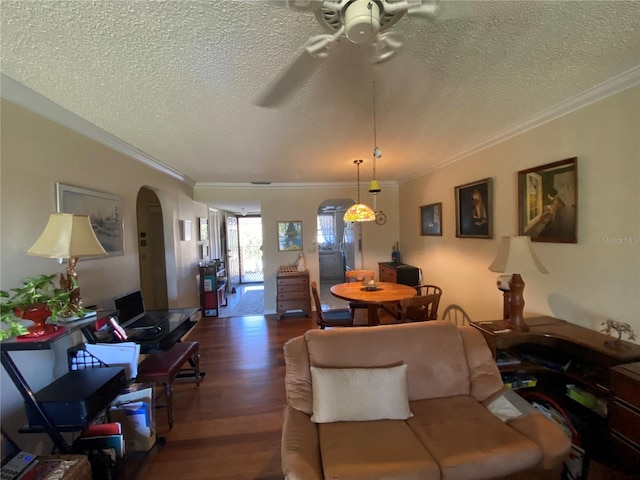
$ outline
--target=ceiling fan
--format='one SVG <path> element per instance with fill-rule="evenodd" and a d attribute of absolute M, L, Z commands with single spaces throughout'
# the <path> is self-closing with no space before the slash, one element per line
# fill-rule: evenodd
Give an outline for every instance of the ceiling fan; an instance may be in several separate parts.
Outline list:
<path fill-rule="evenodd" d="M 286 0 L 287 6 L 295 10 L 313 11 L 319 23 L 332 33 L 316 35 L 309 38 L 302 47 L 295 59 L 268 89 L 262 93 L 255 103 L 259 106 L 266 107 L 275 106 L 284 100 L 288 94 L 294 90 L 313 74 L 317 68 L 329 55 L 331 48 L 344 38 L 355 44 L 372 44 L 374 48 L 373 62 L 378 63 L 391 58 L 402 46 L 401 35 L 386 30 L 393 25 L 405 14 L 433 18 L 439 12 L 439 0 Z"/>

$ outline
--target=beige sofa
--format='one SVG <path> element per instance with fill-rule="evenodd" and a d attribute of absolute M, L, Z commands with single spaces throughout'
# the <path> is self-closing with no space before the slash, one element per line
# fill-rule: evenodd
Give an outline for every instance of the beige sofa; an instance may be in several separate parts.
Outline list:
<path fill-rule="evenodd" d="M 560 478 L 563 462 L 570 448 L 570 441 L 561 429 L 534 410 L 517 395 L 505 389 L 497 368 L 483 337 L 473 327 L 458 327 L 447 322 L 433 321 L 420 323 L 310 331 L 287 342 L 284 347 L 286 366 L 286 397 L 282 441 L 282 467 L 285 478 L 294 480 L 397 479 L 515 479 Z"/>

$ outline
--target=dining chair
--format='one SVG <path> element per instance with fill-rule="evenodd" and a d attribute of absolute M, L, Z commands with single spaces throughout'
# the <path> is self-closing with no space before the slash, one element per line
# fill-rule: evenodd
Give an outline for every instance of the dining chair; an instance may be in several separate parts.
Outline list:
<path fill-rule="evenodd" d="M 402 323 L 412 321 L 423 321 L 436 320 L 437 318 L 438 307 L 441 296 L 438 294 L 433 294 L 429 295 L 424 295 L 407 298 L 401 300 L 401 313 L 400 322 Z"/>
<path fill-rule="evenodd" d="M 316 309 L 316 322 L 319 326 L 320 329 L 325 329 L 325 327 L 349 327 L 353 326 L 353 318 L 350 309 L 330 309 L 323 312 L 316 282 L 312 280 L 311 285 L 311 290 Z"/>
<path fill-rule="evenodd" d="M 345 275 L 347 282 L 367 282 L 374 279 L 375 275 L 375 272 L 371 270 L 346 270 Z M 353 320 L 355 317 L 355 313 L 356 309 L 368 309 L 369 304 L 365 302 L 349 301 L 349 307 L 351 311 L 351 315 Z M 378 307 L 382 307 L 379 304 Z"/>
<path fill-rule="evenodd" d="M 415 288 L 418 296 L 431 295 L 442 295 L 442 289 L 436 285 L 428 284 L 424 284 L 420 285 L 417 285 L 412 288 Z M 397 308 L 396 315 L 398 320 L 400 320 L 402 312 L 402 308 L 400 303 L 398 303 Z"/>
<path fill-rule="evenodd" d="M 466 312 L 459 305 L 452 304 L 447 307 L 442 315 L 442 319 L 453 323 L 457 326 L 462 326 L 469 325 L 470 321 L 470 318 Z"/>

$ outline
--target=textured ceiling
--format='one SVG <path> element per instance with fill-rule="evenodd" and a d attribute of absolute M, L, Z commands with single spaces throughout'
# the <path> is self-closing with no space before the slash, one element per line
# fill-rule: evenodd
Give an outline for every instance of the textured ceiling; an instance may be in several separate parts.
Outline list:
<path fill-rule="evenodd" d="M 453 159 L 499 133 L 640 64 L 640 2 L 634 1 L 442 1 L 441 17 L 428 19 L 404 16 L 390 29 L 404 35 L 405 44 L 394 58 L 378 65 L 369 61 L 373 47 L 340 41 L 314 75 L 276 108 L 263 108 L 254 104 L 261 92 L 287 67 L 309 35 L 325 33 L 312 12 L 291 10 L 282 2 L 254 1 L 53 1 L 1 1 L 1 71 L 5 74 L 197 182 L 342 182 L 354 180 L 353 158 L 364 158 L 363 177 L 369 179 L 373 144 L 372 81 L 376 80 L 377 142 L 384 155 L 376 164 L 380 181 L 402 181 Z"/>

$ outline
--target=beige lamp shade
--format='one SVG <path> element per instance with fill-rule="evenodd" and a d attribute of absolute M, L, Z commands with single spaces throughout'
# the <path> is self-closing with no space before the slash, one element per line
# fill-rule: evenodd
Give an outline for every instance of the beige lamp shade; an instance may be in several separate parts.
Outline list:
<path fill-rule="evenodd" d="M 107 254 L 95 235 L 88 216 L 63 213 L 55 213 L 50 215 L 49 220 L 42 234 L 26 253 L 30 255 L 52 258 L 61 258 L 65 259 L 89 256 L 103 256 Z"/>
<path fill-rule="evenodd" d="M 536 271 L 542 273 L 549 273 L 543 265 L 533 249 L 531 241 L 529 236 L 518 236 L 506 237 L 502 238 L 495 260 L 489 267 L 490 271 L 501 273 L 524 273 Z"/>

